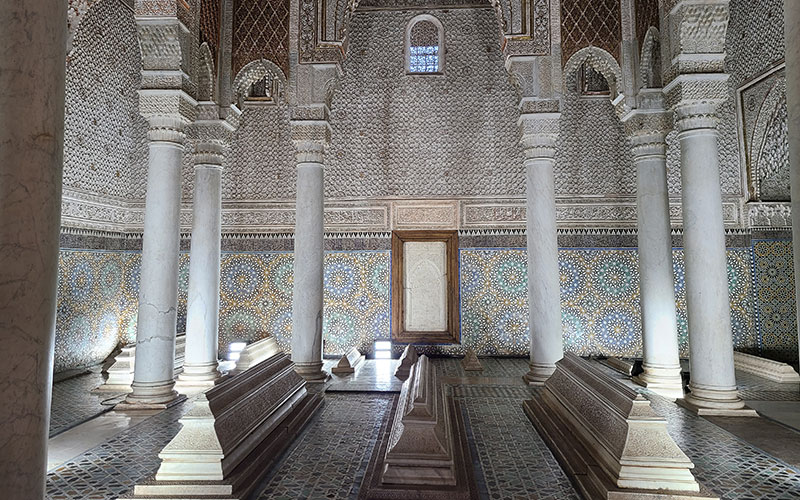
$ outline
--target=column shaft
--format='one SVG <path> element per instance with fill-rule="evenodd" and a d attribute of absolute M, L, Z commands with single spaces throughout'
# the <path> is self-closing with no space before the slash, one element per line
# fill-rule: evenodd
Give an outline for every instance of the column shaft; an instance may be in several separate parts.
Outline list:
<path fill-rule="evenodd" d="M 298 161 L 297 169 L 296 221 L 294 247 L 294 266 L 292 359 L 298 373 L 308 380 L 325 380 L 327 375 L 322 369 L 323 263 L 324 254 L 323 193 L 323 164 L 319 161 Z"/>
<path fill-rule="evenodd" d="M 0 481 L 3 499 L 14 500 L 40 499 L 44 497 L 52 379 L 63 155 L 66 40 L 66 3 L 37 0 L 13 0 L 5 3 L 0 14 L 0 160 L 0 353 L 4 362 L 0 365 L 0 441 Z"/>
<path fill-rule="evenodd" d="M 666 147 L 663 134 L 655 137 L 634 137 L 634 160 L 637 170 L 637 208 L 638 246 L 643 335 L 644 372 L 634 380 L 667 398 L 683 398 L 677 331 L 668 189 L 667 180 Z"/>
<path fill-rule="evenodd" d="M 137 324 L 137 344 L 132 392 L 125 401 L 129 405 L 162 405 L 175 399 L 178 395 L 173 389 L 174 356 L 177 315 L 180 227 L 181 168 L 183 159 L 182 132 L 173 128 L 151 128 L 141 270 L 140 275 L 139 306 Z M 161 134 L 168 136 L 171 140 L 165 140 Z M 176 123 L 170 127 L 179 127 Z"/>
<path fill-rule="evenodd" d="M 549 157 L 530 158 L 525 161 L 527 194 L 527 224 L 528 288 L 530 341 L 530 371 L 524 377 L 527 382 L 533 384 L 543 383 L 555 371 L 555 363 L 563 357 L 563 343 L 561 319 L 560 290 L 554 178 L 554 159 Z"/>
<path fill-rule="evenodd" d="M 213 385 L 213 381 L 220 375 L 217 370 L 218 362 L 219 292 L 220 280 L 221 222 L 221 165 L 209 164 L 196 164 L 195 169 L 195 180 L 193 206 L 193 223 L 190 258 L 190 272 L 187 311 L 187 335 L 184 370 L 179 377 L 179 385 Z"/>
<path fill-rule="evenodd" d="M 738 397 L 734 368 L 725 238 L 719 171 L 718 140 L 714 107 L 701 104 L 677 107 L 681 159 L 686 291 L 691 366 L 690 393 L 685 397 L 686 402 L 699 408 L 734 410 L 743 408 L 744 404 Z"/>
<path fill-rule="evenodd" d="M 789 145 L 793 248 L 795 291 L 798 319 L 797 324 L 800 325 L 800 54 L 797 49 L 800 45 L 800 2 L 789 0 L 784 1 L 785 17 L 786 59 L 786 75 L 788 118 L 788 135 Z"/>

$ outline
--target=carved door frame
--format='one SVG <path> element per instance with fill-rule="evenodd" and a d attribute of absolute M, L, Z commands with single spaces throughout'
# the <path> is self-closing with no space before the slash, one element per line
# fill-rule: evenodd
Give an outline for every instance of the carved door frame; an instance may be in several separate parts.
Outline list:
<path fill-rule="evenodd" d="M 408 231 L 392 231 L 391 270 L 392 310 L 392 319 L 391 336 L 393 342 L 419 344 L 460 344 L 460 338 L 458 274 L 458 231 L 448 231 L 406 230 Z M 446 250 L 446 272 L 447 330 L 440 332 L 406 331 L 405 326 L 405 298 L 403 282 L 404 258 L 404 246 L 405 242 L 444 242 Z"/>

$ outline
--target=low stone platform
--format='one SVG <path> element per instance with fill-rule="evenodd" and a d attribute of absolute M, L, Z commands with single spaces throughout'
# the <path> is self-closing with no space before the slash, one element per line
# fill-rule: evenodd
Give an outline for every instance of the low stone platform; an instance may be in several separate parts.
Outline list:
<path fill-rule="evenodd" d="M 269 336 L 256 342 L 247 345 L 240 353 L 239 358 L 236 362 L 235 367 L 232 371 L 234 375 L 245 371 L 257 365 L 267 359 L 282 352 L 273 336 Z"/>
<path fill-rule="evenodd" d="M 396 405 L 392 411 L 393 417 L 381 429 L 381 444 L 373 453 L 359 493 L 359 499 L 478 499 L 478 494 L 461 409 L 458 403 L 451 398 L 445 398 L 435 368 L 426 356 L 421 356 L 418 362 L 413 366 Z"/>
<path fill-rule="evenodd" d="M 408 344 L 404 350 L 400 358 L 400 363 L 395 372 L 395 376 L 399 379 L 405 381 L 409 376 L 411 367 L 418 361 L 419 357 L 415 347 L 411 344 Z"/>
<path fill-rule="evenodd" d="M 360 353 L 356 347 L 354 347 L 349 350 L 331 370 L 335 375 L 342 375 L 351 374 L 365 361 L 365 356 Z"/>
<path fill-rule="evenodd" d="M 647 399 L 577 356 L 568 353 L 556 365 L 556 371 L 532 400 L 523 403 L 524 410 L 561 465 L 584 497 L 588 499 L 706 499 L 717 498 L 699 485 L 690 471 L 694 465 L 667 433 L 666 420 L 653 411 Z"/>
<path fill-rule="evenodd" d="M 780 383 L 796 383 L 800 382 L 800 375 L 788 364 L 760 357 L 739 352 L 734 352 L 734 357 L 735 369 L 765 378 L 772 381 Z"/>
<path fill-rule="evenodd" d="M 121 350 L 115 357 L 113 363 L 103 372 L 107 374 L 107 378 L 103 384 L 92 390 L 92 392 L 101 392 L 124 393 L 131 392 L 131 387 L 134 377 L 134 372 L 136 344 L 134 343 L 123 346 Z M 176 377 L 182 372 L 185 359 L 186 333 L 179 333 L 176 337 L 174 365 L 173 375 Z"/>
<path fill-rule="evenodd" d="M 322 404 L 322 395 L 307 393 L 305 381 L 294 371 L 294 366 L 285 354 L 277 354 L 246 371 L 236 375 L 224 377 L 211 389 L 197 398 L 192 409 L 179 421 L 184 425 L 177 435 L 164 448 L 158 456 L 163 461 L 154 478 L 136 485 L 133 499 L 245 499 Z"/>

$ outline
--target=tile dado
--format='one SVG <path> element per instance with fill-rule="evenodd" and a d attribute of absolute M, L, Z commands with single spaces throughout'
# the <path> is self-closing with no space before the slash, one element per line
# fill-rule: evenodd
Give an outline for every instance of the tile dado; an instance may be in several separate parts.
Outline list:
<path fill-rule="evenodd" d="M 135 341 L 140 253 L 128 251 L 61 250 L 55 370 L 59 371 L 100 362 L 119 342 Z M 561 290 L 565 346 L 576 353 L 633 356 L 641 353 L 641 332 L 637 249 L 569 249 L 560 250 Z M 525 249 L 503 248 L 464 248 L 460 250 L 460 298 L 462 346 L 428 346 L 423 349 L 431 353 L 461 354 L 464 348 L 474 348 L 481 354 L 523 356 L 528 354 L 527 278 Z M 751 248 L 732 248 L 727 251 L 734 342 L 738 349 L 759 352 L 793 362 L 798 357 L 790 241 L 755 241 Z M 284 349 L 290 349 L 293 258 L 290 252 L 223 252 L 220 313 L 220 353 L 234 340 L 253 341 L 272 333 Z M 374 340 L 390 338 L 389 250 L 354 250 L 325 253 L 325 308 L 323 324 L 326 354 L 340 354 L 354 345 L 369 351 Z M 683 254 L 678 248 L 673 252 L 681 353 L 688 356 Z M 185 252 L 180 259 L 178 329 L 185 327 L 189 257 Z"/>

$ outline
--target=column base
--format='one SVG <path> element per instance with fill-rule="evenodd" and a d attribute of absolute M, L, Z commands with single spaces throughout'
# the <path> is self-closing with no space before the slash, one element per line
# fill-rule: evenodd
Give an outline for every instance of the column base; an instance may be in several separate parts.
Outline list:
<path fill-rule="evenodd" d="M 322 370 L 323 362 L 319 361 L 320 362 L 294 362 L 294 369 L 302 378 L 308 382 L 315 383 L 324 383 L 330 378 L 330 374 Z"/>
<path fill-rule="evenodd" d="M 759 417 L 758 413 L 753 409 L 746 407 L 745 402 L 738 397 L 738 392 L 736 389 L 728 390 L 724 390 L 701 388 L 695 387 L 690 383 L 689 388 L 690 392 L 682 399 L 678 399 L 676 403 L 693 413 L 699 416 L 722 416 L 745 417 Z"/>
<path fill-rule="evenodd" d="M 143 383 L 134 381 L 132 385 L 132 392 L 128 395 L 124 401 L 116 405 L 114 409 L 120 411 L 165 409 L 176 404 L 185 399 L 185 396 L 179 394 L 173 389 L 175 382 L 171 380 L 167 382 Z"/>
<path fill-rule="evenodd" d="M 528 385 L 535 386 L 542 386 L 548 380 L 555 370 L 555 365 L 534 363 L 529 363 L 530 370 L 522 378 Z"/>
<path fill-rule="evenodd" d="M 631 378 L 633 382 L 646 388 L 665 398 L 672 400 L 680 399 L 684 397 L 683 385 L 680 366 L 672 367 L 656 367 L 645 364 L 643 366 L 644 372 Z"/>
<path fill-rule="evenodd" d="M 218 362 L 196 365 L 191 365 L 185 364 L 183 367 L 183 372 L 178 375 L 175 385 L 175 390 L 180 393 L 184 394 L 187 392 L 195 392 L 198 390 L 204 390 L 213 387 L 215 383 L 222 375 L 218 370 Z"/>

